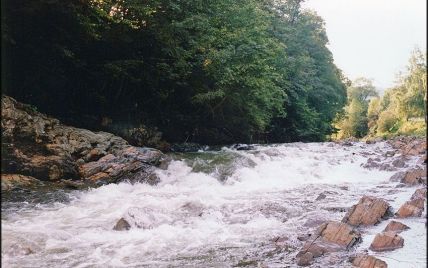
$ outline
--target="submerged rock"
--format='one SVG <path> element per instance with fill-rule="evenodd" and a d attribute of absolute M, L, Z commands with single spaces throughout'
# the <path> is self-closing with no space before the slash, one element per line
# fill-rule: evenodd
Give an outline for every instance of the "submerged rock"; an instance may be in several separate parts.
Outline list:
<path fill-rule="evenodd" d="M 132 227 L 131 226 L 124 218 L 120 218 L 114 227 L 113 230 L 119 231 L 128 230 Z"/>
<path fill-rule="evenodd" d="M 398 233 L 399 233 L 406 230 L 411 229 L 408 226 L 400 222 L 394 221 L 390 221 L 386 227 L 385 226 L 384 232 L 391 231 Z"/>
<path fill-rule="evenodd" d="M 395 232 L 393 231 L 386 231 L 388 232 L 383 232 L 376 235 L 373 241 L 370 246 L 370 250 L 377 251 L 388 251 L 400 248 L 404 246 L 404 239 Z"/>
<path fill-rule="evenodd" d="M 154 183 L 158 180 L 153 178 L 154 170 L 153 166 L 157 165 L 163 156 L 161 152 L 154 149 L 133 147 L 123 139 L 110 133 L 104 132 L 94 132 L 61 124 L 58 120 L 47 116 L 38 112 L 30 106 L 18 102 L 12 98 L 2 95 L 2 116 L 1 120 L 2 132 L 2 173 L 17 173 L 41 180 L 53 181 L 66 180 L 88 179 L 94 181 L 104 180 L 108 182 L 114 182 L 120 179 L 138 179 L 142 181 L 150 181 Z"/>
<path fill-rule="evenodd" d="M 354 226 L 365 225 L 373 225 L 379 222 L 383 219 L 391 215 L 391 208 L 389 204 L 383 199 L 370 196 L 364 196 L 359 200 L 358 204 L 354 205 L 350 208 L 348 212 L 342 220 L 342 222 L 347 223 Z"/>
<path fill-rule="evenodd" d="M 388 268 L 387 263 L 379 259 L 369 255 L 359 255 L 357 256 L 350 259 L 352 260 L 350 260 L 353 266 L 361 268 Z"/>

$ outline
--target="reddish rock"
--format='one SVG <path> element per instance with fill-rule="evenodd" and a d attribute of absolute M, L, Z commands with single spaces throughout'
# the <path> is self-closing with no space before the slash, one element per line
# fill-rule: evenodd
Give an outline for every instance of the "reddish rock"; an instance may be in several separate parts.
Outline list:
<path fill-rule="evenodd" d="M 385 226 L 384 232 L 391 231 L 398 233 L 399 233 L 405 230 L 410 229 L 408 226 L 400 222 L 394 221 L 390 221 L 386 227 Z"/>
<path fill-rule="evenodd" d="M 30 106 L 18 102 L 12 98 L 3 95 L 1 99 L 2 109 L 1 113 L 2 141 L 2 173 L 19 174 L 33 177 L 37 179 L 54 181 L 83 179 L 98 180 L 106 180 L 106 182 L 114 182 L 124 179 L 146 181 L 153 183 L 157 181 L 153 166 L 157 165 L 163 156 L 161 152 L 154 149 L 134 147 L 128 144 L 124 139 L 107 132 L 94 132 L 61 124 L 58 120 L 38 112 Z"/>
<path fill-rule="evenodd" d="M 427 189 L 425 188 L 419 188 L 421 189 L 417 189 L 411 197 L 411 200 L 422 199 L 426 199 L 427 191 Z"/>
<path fill-rule="evenodd" d="M 409 201 L 405 202 L 395 214 L 397 218 L 417 217 L 421 216 L 424 209 L 425 200 L 423 199 L 416 199 Z"/>
<path fill-rule="evenodd" d="M 304 264 L 309 265 L 312 261 L 312 259 L 320 256 L 328 252 L 334 252 L 346 250 L 353 246 L 361 240 L 361 236 L 359 232 L 355 231 L 351 226 L 345 223 L 331 221 L 325 223 L 320 226 L 310 240 L 308 240 L 300 251 L 297 255 L 297 263 L 300 265 Z"/>
<path fill-rule="evenodd" d="M 41 182 L 40 181 L 30 176 L 26 176 L 17 174 L 1 174 L 1 190 L 4 191 L 13 190 L 11 189 L 22 187 L 28 187 L 37 185 Z"/>
<path fill-rule="evenodd" d="M 363 268 L 387 268 L 387 263 L 383 261 L 372 256 L 366 255 L 359 255 L 351 259 L 352 265 L 356 267 Z"/>
<path fill-rule="evenodd" d="M 404 246 L 404 239 L 395 232 L 391 231 L 387 231 L 389 232 L 383 232 L 376 235 L 373 241 L 370 246 L 370 250 L 375 251 L 388 251 L 400 248 Z"/>
<path fill-rule="evenodd" d="M 354 226 L 365 225 L 373 225 L 379 222 L 390 214 L 390 207 L 388 203 L 384 200 L 379 198 L 368 196 L 363 196 L 358 203 L 350 208 L 348 212 L 342 220 L 342 222 L 347 223 Z"/>
<path fill-rule="evenodd" d="M 406 172 L 401 180 L 401 182 L 406 184 L 409 185 L 415 185 L 419 184 L 426 183 L 426 170 L 425 166 L 424 168 L 417 167 L 419 168 L 414 168 L 407 171 Z"/>

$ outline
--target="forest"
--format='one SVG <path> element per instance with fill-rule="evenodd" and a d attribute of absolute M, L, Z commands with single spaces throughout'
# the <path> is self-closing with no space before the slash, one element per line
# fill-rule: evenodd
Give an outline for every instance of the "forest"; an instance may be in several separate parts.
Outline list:
<path fill-rule="evenodd" d="M 424 106 L 422 85 L 426 83 L 424 60 L 419 58 L 413 64 L 410 76 L 404 77 L 401 86 L 390 90 L 382 99 L 375 97 L 375 90 L 368 80 L 358 80 L 351 83 L 334 63 L 332 55 L 327 46 L 328 40 L 323 19 L 313 11 L 302 9 L 302 0 L 237 0 L 189 1 L 167 0 L 90 0 L 70 1 L 48 0 L 8 0 L 2 2 L 3 93 L 33 106 L 40 111 L 56 117 L 68 124 L 95 130 L 106 130 L 126 137 L 135 145 L 156 147 L 160 139 L 170 142 L 193 142 L 205 144 L 256 143 L 304 141 L 323 141 L 331 138 L 362 137 L 366 135 L 380 135 L 406 126 L 400 118 L 421 115 Z M 415 105 L 415 109 L 406 108 Z"/>
<path fill-rule="evenodd" d="M 323 20 L 313 12 L 302 10 L 300 0 L 281 1 L 267 0 L 221 0 L 205 1 L 151 0 L 147 1 L 99 0 L 63 1 L 55 0 L 3 1 L 2 31 L 3 53 L 3 93 L 30 104 L 40 111 L 57 117 L 66 123 L 95 130 L 104 129 L 110 130 L 143 128 L 143 130 L 158 130 L 168 142 L 195 142 L 209 144 L 224 144 L 236 142 L 277 142 L 325 140 L 335 130 L 331 123 L 346 102 L 346 79 L 334 64 L 332 55 L 326 46 L 328 42 Z"/>

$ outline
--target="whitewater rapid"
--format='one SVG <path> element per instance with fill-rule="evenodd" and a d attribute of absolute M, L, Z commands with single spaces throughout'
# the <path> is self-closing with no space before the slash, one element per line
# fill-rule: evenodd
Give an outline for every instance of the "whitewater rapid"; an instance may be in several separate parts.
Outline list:
<path fill-rule="evenodd" d="M 58 191 L 54 193 L 32 193 L 22 200 L 2 200 L 2 267 L 232 267 L 236 265 L 250 267 L 296 267 L 294 258 L 302 243 L 296 237 L 311 231 L 325 220 L 341 220 L 349 207 L 357 202 L 365 194 L 383 197 L 396 209 L 410 197 L 416 187 L 397 188 L 397 183 L 388 180 L 396 171 L 363 168 L 369 158 L 377 158 L 386 163 L 395 158 L 386 156 L 391 149 L 385 142 L 376 144 L 354 143 L 351 147 L 333 143 L 298 143 L 263 146 L 256 146 L 251 151 L 239 151 L 228 148 L 215 151 L 181 154 L 176 154 L 166 170 L 157 170 L 161 182 L 155 186 L 137 183 L 133 184 L 125 182 L 82 191 Z M 405 241 L 405 247 L 394 251 L 375 255 L 386 261 L 390 267 L 426 267 L 425 212 L 422 218 L 404 220 L 412 229 L 401 234 Z M 384 228 L 385 223 L 368 229 L 356 251 L 367 249 L 375 234 Z M 114 224 L 123 216 L 133 227 L 128 231 L 113 231 Z M 282 246 L 272 242 L 279 237 L 286 239 Z M 409 162 L 416 164 L 416 158 Z M 320 199 L 320 193 L 326 197 Z"/>

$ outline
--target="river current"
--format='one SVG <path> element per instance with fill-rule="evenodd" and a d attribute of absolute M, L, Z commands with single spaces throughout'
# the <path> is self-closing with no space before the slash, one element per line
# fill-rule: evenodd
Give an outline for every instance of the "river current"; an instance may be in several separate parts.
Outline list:
<path fill-rule="evenodd" d="M 87 190 L 21 191 L 2 199 L 2 267 L 9 267 L 296 267 L 295 256 L 303 243 L 296 238 L 312 231 L 326 220 L 341 220 L 349 207 L 356 203 L 364 195 L 378 196 L 388 201 L 395 210 L 411 196 L 417 187 L 397 187 L 398 183 L 388 179 L 400 169 L 390 171 L 363 167 L 370 157 L 386 164 L 398 157 L 389 155 L 391 149 L 387 143 L 380 142 L 373 144 L 357 143 L 347 146 L 334 143 L 298 143 L 256 146 L 248 151 L 240 151 L 225 147 L 220 150 L 181 154 L 175 154 L 167 169 L 157 171 L 161 180 L 158 185 L 152 186 L 145 184 L 124 182 Z M 370 254 L 386 261 L 390 267 L 426 267 L 426 208 L 423 217 L 401 220 L 412 228 L 400 234 L 406 242 L 403 248 L 390 252 Z M 384 223 L 363 230 L 363 242 L 353 251 L 362 252 L 368 248 L 375 234 L 385 227 Z M 312 267 L 349 267 L 350 263 L 345 259 L 339 261 L 325 258 Z M 116 222 L 123 217 L 133 226 L 129 231 L 113 231 Z M 408 160 L 407 166 L 416 165 L 417 158 Z"/>

